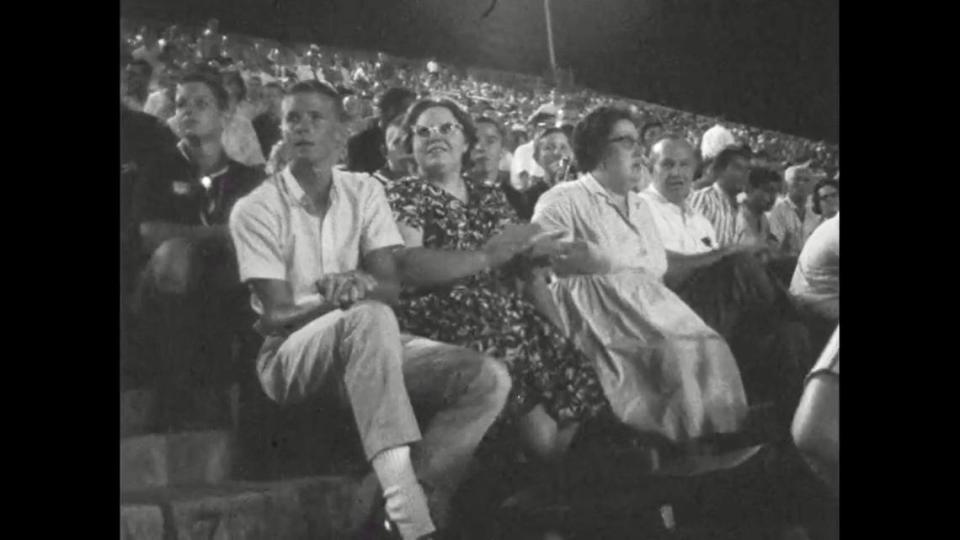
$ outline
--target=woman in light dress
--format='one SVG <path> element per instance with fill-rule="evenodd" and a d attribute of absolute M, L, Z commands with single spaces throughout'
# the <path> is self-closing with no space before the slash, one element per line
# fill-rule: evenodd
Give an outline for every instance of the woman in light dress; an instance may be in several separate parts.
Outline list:
<path fill-rule="evenodd" d="M 661 435 L 675 444 L 740 429 L 748 409 L 738 366 L 726 342 L 662 282 L 669 270 L 666 255 L 648 207 L 634 190 L 642 165 L 642 141 L 629 111 L 602 106 L 590 112 L 576 127 L 573 143 L 578 169 L 586 173 L 577 180 L 559 184 L 541 196 L 531 221 L 547 231 L 563 231 L 565 237 L 548 251 L 557 278 L 550 287 L 565 332 L 594 362 L 602 386 L 616 416 L 638 432 Z"/>

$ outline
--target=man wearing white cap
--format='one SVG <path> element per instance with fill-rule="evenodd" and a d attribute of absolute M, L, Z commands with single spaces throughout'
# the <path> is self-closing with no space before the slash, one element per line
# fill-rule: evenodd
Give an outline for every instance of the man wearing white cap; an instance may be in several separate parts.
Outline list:
<path fill-rule="evenodd" d="M 534 145 L 544 128 L 555 123 L 559 112 L 555 105 L 548 103 L 538 108 L 529 121 L 533 134 L 530 141 L 516 148 L 510 170 L 510 181 L 514 188 L 521 190 L 526 188 L 530 179 L 536 176 L 542 177 L 546 174 L 534 158 Z"/>
<path fill-rule="evenodd" d="M 706 131 L 703 135 L 701 141 L 701 155 L 704 160 L 711 160 L 717 156 L 724 148 L 737 144 L 735 137 L 729 130 L 718 124 L 716 124 Z"/>
<path fill-rule="evenodd" d="M 711 167 L 712 163 L 721 152 L 728 147 L 738 145 L 735 136 L 728 130 L 717 123 L 702 134 L 700 147 L 701 163 L 701 175 L 694 181 L 692 190 L 696 191 L 714 184 L 716 178 Z"/>
<path fill-rule="evenodd" d="M 823 219 L 813 212 L 810 197 L 815 180 L 815 174 L 808 164 L 793 165 L 785 170 L 784 176 L 787 188 L 787 196 L 777 202 L 768 215 L 771 233 L 778 239 L 780 249 L 784 254 L 798 256 L 807 240 Z"/>

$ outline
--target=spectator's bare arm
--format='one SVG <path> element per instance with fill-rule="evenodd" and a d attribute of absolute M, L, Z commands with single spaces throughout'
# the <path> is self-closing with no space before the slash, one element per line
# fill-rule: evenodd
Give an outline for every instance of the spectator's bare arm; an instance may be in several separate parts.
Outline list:
<path fill-rule="evenodd" d="M 267 334 L 281 332 L 292 332 L 313 320 L 329 312 L 339 308 L 339 303 L 332 302 L 321 297 L 299 306 L 294 303 L 292 291 L 288 282 L 279 280 L 255 279 L 249 282 L 250 288 L 263 305 L 263 314 L 260 319 L 259 324 L 261 331 Z"/>

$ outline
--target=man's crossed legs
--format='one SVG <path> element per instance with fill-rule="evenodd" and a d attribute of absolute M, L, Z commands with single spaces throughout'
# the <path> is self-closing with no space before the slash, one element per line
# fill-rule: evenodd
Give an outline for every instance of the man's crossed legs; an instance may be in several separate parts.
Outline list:
<path fill-rule="evenodd" d="M 313 394 L 333 392 L 351 406 L 364 449 L 384 492 L 388 515 L 396 522 L 404 538 L 417 538 L 434 530 L 421 486 L 428 488 L 432 517 L 441 528 L 447 525 L 450 499 L 465 475 L 475 449 L 504 406 L 510 389 L 510 379 L 505 366 L 472 350 L 401 334 L 394 313 L 386 304 L 364 300 L 343 311 L 330 312 L 287 336 L 268 337 L 258 360 L 259 377 L 266 394 L 281 404 L 299 401 Z M 421 437 L 413 406 L 433 414 Z M 409 448 L 418 442 L 411 457 Z"/>

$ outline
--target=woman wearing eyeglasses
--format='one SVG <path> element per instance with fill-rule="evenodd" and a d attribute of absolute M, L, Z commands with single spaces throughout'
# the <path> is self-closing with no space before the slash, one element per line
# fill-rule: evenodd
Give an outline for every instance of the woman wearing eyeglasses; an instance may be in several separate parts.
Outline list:
<path fill-rule="evenodd" d="M 531 222 L 564 235 L 550 255 L 558 280 L 549 285 L 566 331 L 595 362 L 606 395 L 619 419 L 639 432 L 657 434 L 676 444 L 718 433 L 738 431 L 748 409 L 739 370 L 727 343 L 663 284 L 663 275 L 668 272 L 667 257 L 648 206 L 634 191 L 643 166 L 643 142 L 629 111 L 601 106 L 588 114 L 576 127 L 572 144 L 579 168 L 586 173 L 577 180 L 557 185 L 541 197 Z"/>
<path fill-rule="evenodd" d="M 522 439 L 533 456 L 549 461 L 559 457 L 572 438 L 580 420 L 608 407 L 591 363 L 522 294 L 517 280 L 532 274 L 524 269 L 522 255 L 543 242 L 540 228 L 520 222 L 500 188 L 465 177 L 471 148 L 476 142 L 476 130 L 470 118 L 453 102 L 443 99 L 426 99 L 412 105 L 403 124 L 408 135 L 408 151 L 414 156 L 420 174 L 392 183 L 386 190 L 407 249 L 400 253 L 399 268 L 406 284 L 416 287 L 403 293 L 397 313 L 403 331 L 469 347 L 507 361 L 514 382 L 505 420 L 509 423 L 517 419 Z"/>

